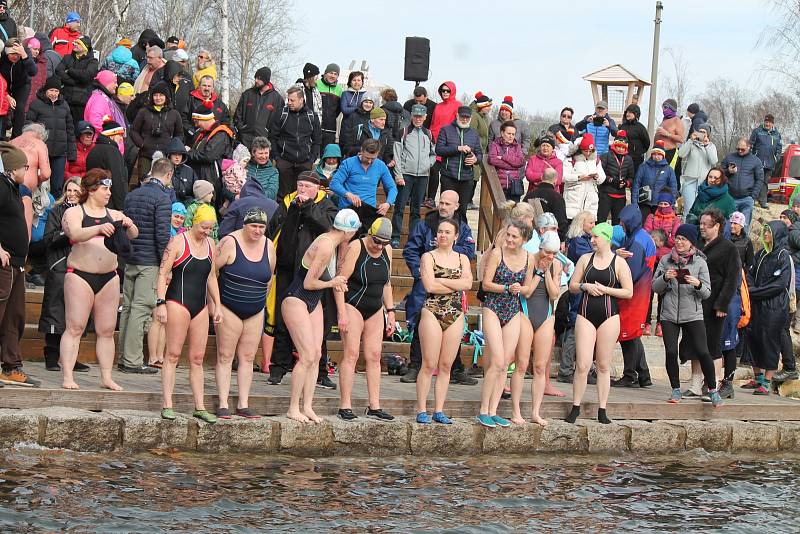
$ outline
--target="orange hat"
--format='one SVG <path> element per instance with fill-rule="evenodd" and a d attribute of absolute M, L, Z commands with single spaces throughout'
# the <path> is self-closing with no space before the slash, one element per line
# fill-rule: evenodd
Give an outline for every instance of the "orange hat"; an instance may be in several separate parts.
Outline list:
<path fill-rule="evenodd" d="M 134 44 L 130 39 L 126 38 L 122 38 L 116 44 L 117 46 L 121 46 L 131 49 Z"/>

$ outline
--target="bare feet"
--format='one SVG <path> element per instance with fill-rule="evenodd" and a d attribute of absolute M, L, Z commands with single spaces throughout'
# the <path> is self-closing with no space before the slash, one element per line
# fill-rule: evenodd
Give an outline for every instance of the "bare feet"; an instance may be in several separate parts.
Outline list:
<path fill-rule="evenodd" d="M 287 418 L 303 423 L 307 423 L 311 422 L 308 417 L 301 413 L 302 412 L 296 411 L 291 410 L 287 412 Z"/>
<path fill-rule="evenodd" d="M 69 381 L 65 380 L 62 384 L 62 388 L 65 389 L 72 390 L 76 390 L 80 389 L 79 385 L 70 379 Z"/>
<path fill-rule="evenodd" d="M 316 424 L 322 423 L 323 421 L 320 417 L 315 414 L 315 412 L 310 408 L 308 408 L 303 410 L 304 415 L 308 417 L 309 420 Z"/>
<path fill-rule="evenodd" d="M 110 380 L 105 380 L 101 382 L 101 387 L 107 389 L 114 391 L 123 391 L 123 388 L 114 382 L 113 380 L 109 379 Z"/>
<path fill-rule="evenodd" d="M 546 389 L 545 388 L 544 395 L 548 396 L 559 397 L 566 397 L 565 393 L 551 387 Z"/>
<path fill-rule="evenodd" d="M 533 415 L 532 418 L 532 422 L 539 425 L 543 427 L 547 426 L 549 423 L 547 420 L 542 418 L 537 415 Z"/>
<path fill-rule="evenodd" d="M 515 416 L 510 419 L 512 423 L 518 425 L 522 425 L 526 424 L 526 420 L 520 416 Z"/>

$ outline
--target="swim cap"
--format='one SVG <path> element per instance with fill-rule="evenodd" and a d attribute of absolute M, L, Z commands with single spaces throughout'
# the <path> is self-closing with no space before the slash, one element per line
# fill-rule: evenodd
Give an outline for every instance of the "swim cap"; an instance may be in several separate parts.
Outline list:
<path fill-rule="evenodd" d="M 188 214 L 187 213 L 186 207 L 182 203 L 178 202 L 174 202 L 171 207 L 172 213 L 173 214 L 183 215 L 184 217 Z"/>
<path fill-rule="evenodd" d="M 547 228 L 558 227 L 558 222 L 554 215 L 550 212 L 544 212 L 537 217 L 535 222 L 537 228 Z"/>
<path fill-rule="evenodd" d="M 341 209 L 336 215 L 333 225 L 335 229 L 347 232 L 350 231 L 354 232 L 359 230 L 361 223 L 357 214 L 353 209 Z"/>
<path fill-rule="evenodd" d="M 547 230 L 543 235 L 540 242 L 540 249 L 549 252 L 559 252 L 561 243 L 557 232 L 551 230 Z"/>
<path fill-rule="evenodd" d="M 378 217 L 373 223 L 369 229 L 368 234 L 378 241 L 388 242 L 391 240 L 392 228 L 392 223 L 387 217 Z"/>
<path fill-rule="evenodd" d="M 206 204 L 201 204 L 196 211 L 193 218 L 192 225 L 208 221 L 216 223 L 217 219 L 215 211 L 210 205 Z"/>
<path fill-rule="evenodd" d="M 611 224 L 607 222 L 603 222 L 594 226 L 591 232 L 596 236 L 601 237 L 609 243 L 611 243 L 613 234 L 613 228 Z"/>
<path fill-rule="evenodd" d="M 246 212 L 243 220 L 243 224 L 260 224 L 267 225 L 267 221 L 268 222 L 266 213 L 260 208 L 252 208 Z"/>

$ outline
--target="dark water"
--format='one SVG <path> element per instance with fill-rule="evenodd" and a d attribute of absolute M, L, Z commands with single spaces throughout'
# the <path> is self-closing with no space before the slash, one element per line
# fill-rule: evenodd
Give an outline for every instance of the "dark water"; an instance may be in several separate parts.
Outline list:
<path fill-rule="evenodd" d="M 402 458 L 372 459 L 351 458 L 313 459 L 249 455 L 196 455 L 161 451 L 133 456 L 84 454 L 47 450 L 0 450 L 0 532 L 420 532 L 425 531 L 488 532 L 800 532 L 800 515 L 795 504 L 800 496 L 797 457 L 745 458 L 696 452 L 658 459 L 578 457 L 488 458 L 441 460 Z"/>

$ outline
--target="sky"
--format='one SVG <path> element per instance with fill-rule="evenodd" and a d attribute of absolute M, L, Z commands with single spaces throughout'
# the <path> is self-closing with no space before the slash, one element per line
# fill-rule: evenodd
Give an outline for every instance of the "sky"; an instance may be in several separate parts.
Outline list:
<path fill-rule="evenodd" d="M 403 81 L 405 36 L 422 36 L 431 40 L 430 79 L 424 84 L 432 94 L 443 80 L 455 80 L 459 94 L 481 91 L 499 104 L 504 95 L 512 95 L 516 104 L 531 112 L 556 112 L 566 105 L 574 107 L 578 117 L 592 112 L 593 103 L 588 83 L 581 77 L 610 64 L 620 63 L 641 78 L 650 80 L 655 0 L 617 0 L 613 2 L 574 0 L 544 2 L 537 0 L 507 0 L 499 5 L 484 1 L 376 0 L 369 3 L 333 3 L 321 0 L 296 0 L 294 9 L 298 29 L 298 48 L 293 68 L 299 73 L 307 60 L 323 68 L 332 61 L 346 69 L 352 59 L 369 61 L 371 81 L 393 86 L 402 99 L 413 90 L 414 83 Z M 659 78 L 673 71 L 672 62 L 663 50 L 670 48 L 683 53 L 688 62 L 689 95 L 697 95 L 712 80 L 724 76 L 756 92 L 765 91 L 768 77 L 760 70 L 772 51 L 756 45 L 761 32 L 777 18 L 765 0 L 663 0 Z M 643 119 L 650 93 L 644 92 Z M 662 100 L 668 96 L 656 93 Z"/>

